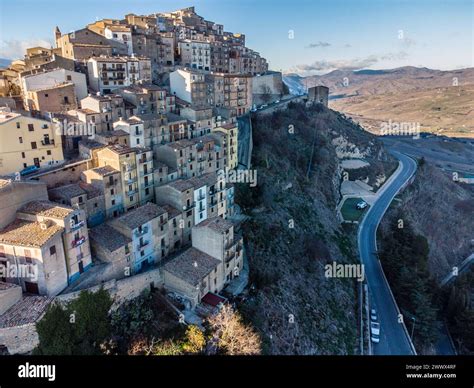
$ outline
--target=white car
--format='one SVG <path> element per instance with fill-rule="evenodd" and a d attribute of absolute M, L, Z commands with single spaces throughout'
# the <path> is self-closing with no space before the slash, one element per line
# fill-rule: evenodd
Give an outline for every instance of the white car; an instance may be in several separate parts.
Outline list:
<path fill-rule="evenodd" d="M 380 341 L 380 324 L 376 322 L 371 322 L 371 341 L 375 343 L 379 343 Z"/>
<path fill-rule="evenodd" d="M 369 205 L 364 201 L 359 201 L 361 202 L 357 203 L 356 208 L 357 206 L 357 209 L 361 210 L 366 208 Z"/>
<path fill-rule="evenodd" d="M 376 322 L 378 321 L 377 313 L 375 309 L 371 309 L 370 313 L 370 317 L 371 321 Z"/>

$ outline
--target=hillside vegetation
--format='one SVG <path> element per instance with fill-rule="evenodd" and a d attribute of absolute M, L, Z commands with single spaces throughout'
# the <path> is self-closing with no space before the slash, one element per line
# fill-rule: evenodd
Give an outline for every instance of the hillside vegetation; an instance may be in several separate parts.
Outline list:
<path fill-rule="evenodd" d="M 339 263 L 353 263 L 357 261 L 357 251 L 353 239 L 353 230 L 344 231 L 336 219 L 335 208 L 339 197 L 340 173 L 338 152 L 357 149 L 379 174 L 393 167 L 393 162 L 385 153 L 380 143 L 372 136 L 346 120 L 340 115 L 319 105 L 308 108 L 301 104 L 290 104 L 287 110 L 275 113 L 270 116 L 258 116 L 253 119 L 254 146 L 252 167 L 258 170 L 258 186 L 253 189 L 243 185 L 237 186 L 237 201 L 252 218 L 242 226 L 250 265 L 251 296 L 240 309 L 245 317 L 261 334 L 264 352 L 268 354 L 352 354 L 357 352 L 357 283 L 355 279 L 325 278 L 323 265 L 335 261 Z M 335 146 L 332 140 L 343 138 L 343 145 Z"/>

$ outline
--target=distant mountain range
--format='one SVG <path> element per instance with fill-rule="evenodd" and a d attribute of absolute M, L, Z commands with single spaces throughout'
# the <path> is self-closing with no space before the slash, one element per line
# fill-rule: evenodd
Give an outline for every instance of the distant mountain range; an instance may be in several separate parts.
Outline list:
<path fill-rule="evenodd" d="M 294 74 L 284 74 L 284 81 L 289 87 L 291 94 L 303 94 L 310 86 L 323 85 L 330 88 L 330 107 L 350 116 L 371 132 L 378 133 L 382 122 L 415 122 L 420 124 L 421 130 L 451 136 L 474 137 L 474 111 L 472 101 L 474 101 L 474 68 L 445 71 L 413 67 L 409 66 L 386 70 L 336 70 L 324 75 L 304 77 Z"/>

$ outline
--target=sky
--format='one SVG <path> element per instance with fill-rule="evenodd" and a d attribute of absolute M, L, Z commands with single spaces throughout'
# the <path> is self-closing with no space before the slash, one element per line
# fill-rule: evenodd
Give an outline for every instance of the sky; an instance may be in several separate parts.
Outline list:
<path fill-rule="evenodd" d="M 469 0 L 234 0 L 76 0 L 0 0 L 0 58 L 21 58 L 26 47 L 53 44 L 53 29 L 57 24 L 63 33 L 84 27 L 88 23 L 103 18 L 122 18 L 126 13 L 145 14 L 170 11 L 189 6 L 195 6 L 197 13 L 207 19 L 224 25 L 225 30 L 246 34 L 247 46 L 261 53 L 269 62 L 271 69 L 297 73 L 302 75 L 323 74 L 336 69 L 383 69 L 404 66 L 413 66 L 447 70 L 474 66 L 474 1 Z"/>

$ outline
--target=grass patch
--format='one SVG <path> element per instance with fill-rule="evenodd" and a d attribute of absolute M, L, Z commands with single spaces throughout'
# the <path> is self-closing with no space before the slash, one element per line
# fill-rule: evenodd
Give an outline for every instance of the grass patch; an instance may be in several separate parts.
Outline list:
<path fill-rule="evenodd" d="M 345 221 L 359 221 L 364 213 L 364 212 L 368 210 L 370 206 L 368 206 L 364 209 L 361 210 L 356 207 L 357 203 L 363 200 L 364 199 L 360 198 L 356 197 L 357 198 L 348 198 L 345 200 L 341 209 L 341 213 Z"/>

